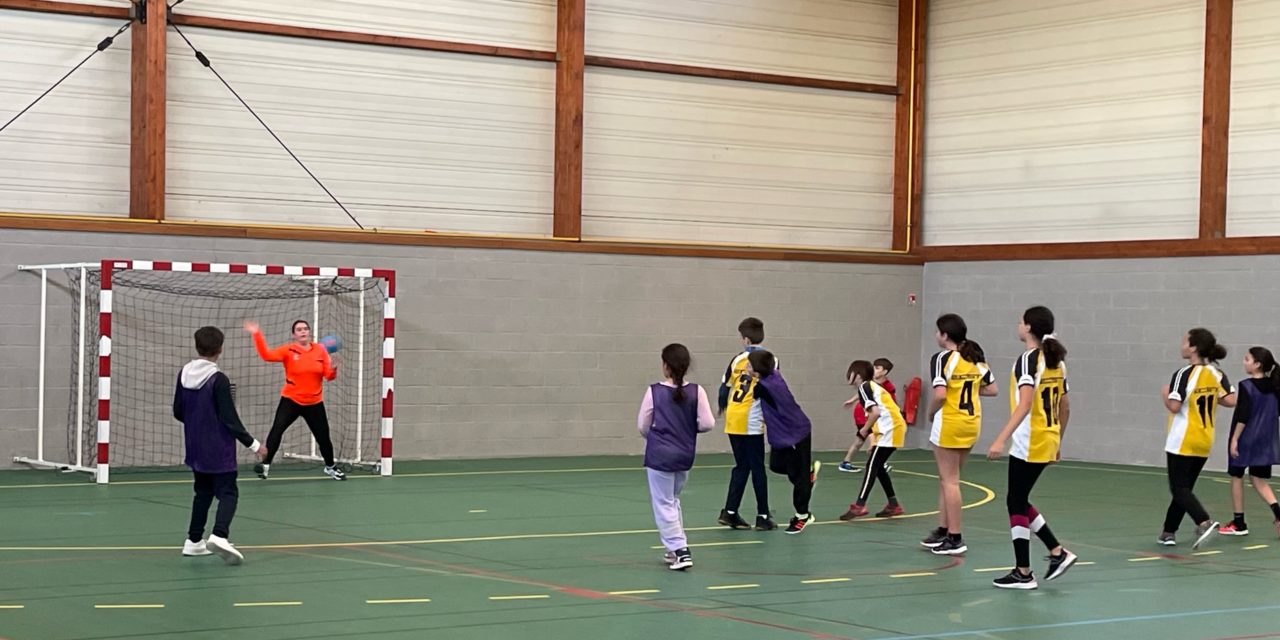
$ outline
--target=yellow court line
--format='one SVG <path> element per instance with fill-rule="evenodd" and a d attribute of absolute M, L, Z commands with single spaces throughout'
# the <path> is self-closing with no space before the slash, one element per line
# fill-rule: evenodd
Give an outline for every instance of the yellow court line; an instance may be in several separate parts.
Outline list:
<path fill-rule="evenodd" d="M 534 595 L 521 595 L 499 596 L 491 596 L 487 599 L 493 601 L 530 600 L 539 599 L 549 599 L 551 595 L 543 594 L 536 594 Z"/>
<path fill-rule="evenodd" d="M 756 583 L 750 583 L 748 584 L 721 585 L 705 587 L 708 590 L 730 590 L 743 589 L 758 588 L 760 585 Z"/>
<path fill-rule="evenodd" d="M 373 600 L 366 600 L 366 604 L 374 605 L 381 604 L 399 604 L 422 603 L 429 603 L 433 601 L 428 598 L 411 598 L 407 599 L 395 599 Z"/>
<path fill-rule="evenodd" d="M 1079 561 L 1074 564 L 1077 566 L 1089 566 L 1096 565 L 1096 562 L 1092 561 Z"/>
<path fill-rule="evenodd" d="M 165 604 L 111 604 L 107 605 L 99 604 L 94 606 L 95 609 L 161 609 L 165 608 Z"/>
<path fill-rule="evenodd" d="M 474 510 L 469 510 L 468 513 L 475 514 L 483 513 L 487 513 L 489 511 L 485 509 L 472 509 Z"/>
<path fill-rule="evenodd" d="M 691 548 L 702 547 L 725 546 L 742 545 L 759 544 L 763 544 L 763 540 L 752 540 L 748 541 L 734 541 L 718 542 L 691 544 L 686 545 Z M 661 545 L 651 546 L 651 549 L 658 550 L 666 548 Z"/>
<path fill-rule="evenodd" d="M 526 540 L 537 540 L 651 534 L 657 533 L 657 529 L 633 529 L 625 530 L 524 534 L 407 540 L 366 541 L 253 545 L 237 545 L 241 550 L 288 550 L 338 548 L 360 548 L 394 546 L 414 546 L 440 544 Z M 87 552 L 110 551 L 151 551 L 172 552 L 174 547 L 170 545 L 155 545 L 151 546 L 18 546 L 0 547 L 0 552 Z M 937 515 L 937 510 L 885 518 L 870 518 L 849 522 L 835 520 L 815 522 L 811 525 L 839 525 L 848 526 L 863 522 L 882 520 L 900 520 Z M 995 500 L 995 492 L 988 487 L 961 479 L 960 484 L 983 491 L 984 497 L 976 502 L 964 505 L 962 509 L 974 509 Z M 690 532 L 724 530 L 722 525 L 686 528 Z M 936 479 L 936 475 L 898 469 L 896 473 Z M 469 473 L 489 473 L 485 472 L 464 472 Z M 632 470 L 627 468 L 618 470 Z"/>
<path fill-rule="evenodd" d="M 278 601 L 276 602 L 254 602 L 234 603 L 232 607 L 266 607 L 289 606 L 299 606 L 304 603 L 301 601 Z"/>
<path fill-rule="evenodd" d="M 660 590 L 656 589 L 645 589 L 641 590 L 614 591 L 606 592 L 610 595 L 623 596 L 632 595 L 639 595 L 660 593 Z"/>
<path fill-rule="evenodd" d="M 1254 545 L 1243 547 L 1244 550 L 1254 550 L 1266 548 L 1270 545 L 1264 544 L 1257 544 L 1259 545 Z"/>
<path fill-rule="evenodd" d="M 932 576 L 936 575 L 936 572 L 917 572 L 913 573 L 892 574 L 888 577 L 893 578 L 902 578 L 921 577 Z"/>
<path fill-rule="evenodd" d="M 1005 571 L 1009 571 L 1010 567 L 992 567 L 990 568 L 984 568 L 974 569 L 973 571 L 978 573 L 999 572 Z"/>
<path fill-rule="evenodd" d="M 20 610 L 25 608 L 25 605 L 0 605 L 0 610 Z"/>
<path fill-rule="evenodd" d="M 842 577 L 840 578 L 830 578 L 818 579 L 802 580 L 801 584 L 815 584 L 838 583 L 851 581 L 852 578 Z"/>
<path fill-rule="evenodd" d="M 1164 558 L 1160 556 L 1150 556 L 1152 557 L 1148 557 L 1130 558 L 1126 560 L 1129 562 L 1143 562 L 1159 560 Z"/>
<path fill-rule="evenodd" d="M 1195 552 L 1191 555 L 1196 556 L 1204 556 L 1217 555 L 1223 553 L 1221 550 L 1211 550 L 1207 551 Z"/>

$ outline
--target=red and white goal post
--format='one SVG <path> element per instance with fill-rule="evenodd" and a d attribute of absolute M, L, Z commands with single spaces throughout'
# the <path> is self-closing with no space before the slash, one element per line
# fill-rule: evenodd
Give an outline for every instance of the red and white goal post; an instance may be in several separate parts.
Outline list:
<path fill-rule="evenodd" d="M 104 260 L 97 262 L 19 266 L 20 270 L 40 274 L 40 324 L 35 457 L 16 456 L 13 460 L 30 466 L 93 473 L 98 484 L 108 483 L 111 467 L 164 468 L 182 465 L 181 429 L 172 416 L 171 403 L 178 370 L 194 356 L 193 332 L 202 325 L 220 326 L 228 338 L 218 366 L 232 378 L 238 411 L 250 431 L 265 441 L 283 377 L 278 364 L 261 362 L 240 325 L 246 320 L 258 320 L 269 342 L 283 343 L 294 319 L 310 320 L 315 337 L 335 332 L 347 342 L 338 380 L 325 385 L 325 401 L 338 461 L 367 467 L 387 477 L 392 474 L 396 281 L 394 270 L 384 269 L 137 260 Z M 49 422 L 45 403 L 49 330 L 69 328 L 73 337 L 66 428 L 66 461 L 51 459 L 45 443 Z M 71 292 L 72 320 L 51 326 L 48 291 L 50 274 L 65 275 Z M 291 429 L 277 457 L 319 461 L 307 428 L 300 424 Z M 379 376 L 381 391 L 365 382 Z"/>

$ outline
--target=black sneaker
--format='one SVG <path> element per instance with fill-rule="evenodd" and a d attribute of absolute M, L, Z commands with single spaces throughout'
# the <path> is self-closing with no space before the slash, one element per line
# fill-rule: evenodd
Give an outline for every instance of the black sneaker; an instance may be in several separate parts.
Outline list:
<path fill-rule="evenodd" d="M 776 529 L 777 525 L 768 514 L 762 514 L 757 516 L 754 527 L 756 531 L 772 531 Z"/>
<path fill-rule="evenodd" d="M 1057 556 L 1048 556 L 1049 563 L 1046 575 L 1046 580 L 1051 581 L 1063 575 L 1077 560 L 1077 556 L 1068 550 L 1063 549 L 1061 554 Z"/>
<path fill-rule="evenodd" d="M 949 536 L 944 541 L 937 546 L 932 548 L 931 552 L 936 555 L 960 555 L 967 552 L 967 545 L 961 540 L 957 540 Z"/>
<path fill-rule="evenodd" d="M 693 566 L 690 550 L 686 547 L 675 551 L 675 560 L 668 566 L 672 570 L 684 570 Z"/>
<path fill-rule="evenodd" d="M 751 525 L 741 518 L 737 512 L 730 512 L 722 509 L 718 519 L 719 524 L 735 529 L 750 529 Z"/>
<path fill-rule="evenodd" d="M 993 580 L 993 586 L 1004 589 L 1033 590 L 1039 587 L 1032 572 L 1024 575 L 1015 568 L 1011 570 L 1009 574 Z"/>
<path fill-rule="evenodd" d="M 810 524 L 816 521 L 816 517 L 810 513 L 805 518 L 793 517 L 791 519 L 789 525 L 785 531 L 788 534 L 799 534 Z"/>
<path fill-rule="evenodd" d="M 948 534 L 946 529 L 939 527 L 932 531 L 925 539 L 921 540 L 920 544 L 925 547 L 931 549 L 937 548 L 939 546 L 947 539 Z"/>

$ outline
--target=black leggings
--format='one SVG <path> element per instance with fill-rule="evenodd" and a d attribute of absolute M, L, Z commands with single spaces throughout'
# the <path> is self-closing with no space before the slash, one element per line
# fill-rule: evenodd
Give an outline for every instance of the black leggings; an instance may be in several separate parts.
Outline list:
<path fill-rule="evenodd" d="M 1194 487 L 1200 473 L 1207 461 L 1207 458 L 1189 456 L 1167 453 L 1167 472 L 1172 499 L 1167 511 L 1163 530 L 1168 533 L 1176 533 L 1183 516 L 1189 514 L 1197 525 L 1210 519 L 1209 515 L 1193 492 Z"/>
<path fill-rule="evenodd" d="M 892 501 L 896 497 L 889 473 L 885 470 L 885 466 L 890 456 L 895 452 L 897 448 L 876 446 L 871 451 L 867 468 L 865 474 L 864 481 L 856 502 L 860 506 L 864 507 L 877 480 L 881 483 L 882 488 L 887 498 Z"/>
<path fill-rule="evenodd" d="M 330 436 L 330 429 L 325 408 L 323 402 L 310 405 L 301 405 L 290 399 L 281 397 L 272 426 L 267 439 L 268 454 L 263 463 L 270 464 L 274 458 L 279 448 L 286 430 L 300 417 L 304 419 L 318 445 L 319 450 L 327 466 L 335 466 L 334 451 Z"/>
<path fill-rule="evenodd" d="M 1015 554 L 1016 567 L 1023 568 L 1030 568 L 1030 557 L 1029 544 L 1030 536 L 1033 532 L 1050 551 L 1061 545 L 1047 525 L 1043 517 L 1029 501 L 1030 494 L 1040 476 L 1049 465 L 1045 463 L 1032 463 L 1010 455 L 1008 473 L 1008 487 L 1006 500 Z"/>

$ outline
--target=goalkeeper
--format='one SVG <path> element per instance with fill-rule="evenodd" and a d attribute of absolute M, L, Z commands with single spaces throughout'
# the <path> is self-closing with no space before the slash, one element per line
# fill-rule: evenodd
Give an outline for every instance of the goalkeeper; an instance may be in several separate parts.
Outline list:
<path fill-rule="evenodd" d="M 325 463 L 324 473 L 336 480 L 346 480 L 345 473 L 336 466 L 328 419 L 323 401 L 323 382 L 335 380 L 338 368 L 332 363 L 327 349 L 311 341 L 311 326 L 304 320 L 295 320 L 291 327 L 292 341 L 274 349 L 269 349 L 257 322 L 245 322 L 244 328 L 251 333 L 259 356 L 266 362 L 282 362 L 285 370 L 285 382 L 267 443 L 268 452 L 262 463 L 254 466 L 259 478 L 265 479 L 269 477 L 270 464 L 280 446 L 285 431 L 301 416 L 307 423 Z"/>

